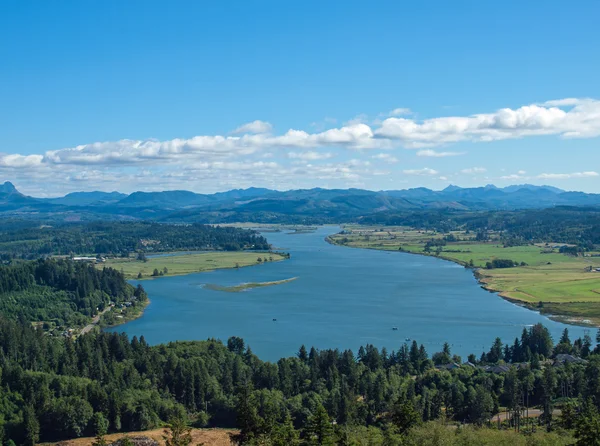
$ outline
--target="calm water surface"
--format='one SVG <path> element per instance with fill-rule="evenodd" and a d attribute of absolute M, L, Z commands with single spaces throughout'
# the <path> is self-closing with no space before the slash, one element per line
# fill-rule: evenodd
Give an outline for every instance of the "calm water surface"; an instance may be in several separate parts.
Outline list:
<path fill-rule="evenodd" d="M 534 312 L 512 304 L 480 288 L 471 271 L 451 262 L 434 258 L 403 253 L 358 249 L 329 245 L 323 238 L 340 230 L 336 227 L 321 227 L 316 232 L 300 234 L 270 233 L 264 234 L 274 246 L 291 253 L 291 259 L 237 270 L 225 270 L 142 281 L 152 301 L 141 318 L 110 330 L 145 336 L 148 343 L 155 344 L 177 340 L 201 340 L 214 337 L 225 341 L 231 336 L 243 337 L 257 355 L 266 360 L 276 360 L 296 353 L 301 344 L 323 348 L 356 349 L 368 343 L 395 351 L 408 337 L 424 344 L 430 354 L 440 350 L 446 340 L 452 345 L 452 351 L 465 357 L 472 352 L 479 356 L 483 349 L 487 351 L 496 336 L 511 344 L 524 327 L 540 322 L 547 325 L 556 341 L 566 325 L 555 322 Z M 283 280 L 292 277 L 299 279 L 288 283 L 234 293 L 204 289 L 203 284 L 234 285 L 246 282 L 259 282 Z M 568 326 L 572 339 L 584 334 L 584 328 Z"/>

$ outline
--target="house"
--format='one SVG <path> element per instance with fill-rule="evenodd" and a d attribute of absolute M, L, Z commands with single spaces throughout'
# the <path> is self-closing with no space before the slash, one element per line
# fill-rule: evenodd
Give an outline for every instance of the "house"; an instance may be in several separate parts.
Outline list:
<path fill-rule="evenodd" d="M 578 364 L 585 364 L 588 362 L 587 361 L 581 358 L 568 354 L 558 354 L 555 358 L 553 366 L 559 366 L 563 365 L 567 363 Z"/>
<path fill-rule="evenodd" d="M 460 365 L 456 363 L 450 363 L 448 364 L 437 365 L 436 368 L 436 369 L 441 370 L 454 370 L 460 368 Z"/>
<path fill-rule="evenodd" d="M 490 373 L 501 374 L 499 373 L 504 373 L 508 372 L 511 368 L 513 366 L 509 365 L 497 365 L 493 366 L 487 366 L 483 367 L 483 370 Z"/>
<path fill-rule="evenodd" d="M 96 257 L 74 256 L 76 257 L 73 257 L 73 261 L 83 262 L 96 263 Z"/>

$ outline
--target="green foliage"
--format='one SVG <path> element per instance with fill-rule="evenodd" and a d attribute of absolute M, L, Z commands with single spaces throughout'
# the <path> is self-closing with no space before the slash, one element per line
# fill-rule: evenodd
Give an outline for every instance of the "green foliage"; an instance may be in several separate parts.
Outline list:
<path fill-rule="evenodd" d="M 0 252 L 19 258 L 34 258 L 42 255 L 105 254 L 119 255 L 137 252 L 140 260 L 145 261 L 144 251 L 163 251 L 219 249 L 229 251 L 244 249 L 269 250 L 268 240 L 253 231 L 231 227 L 216 227 L 198 224 L 182 225 L 172 225 L 147 222 L 94 222 L 82 224 L 65 224 L 52 227 L 47 226 L 34 230 L 17 226 L 0 232 Z"/>
<path fill-rule="evenodd" d="M 148 298 L 142 287 L 136 288 L 126 282 L 121 273 L 111 268 L 99 270 L 88 264 L 64 260 L 41 259 L 36 261 L 21 262 L 10 265 L 0 265 L 0 313 L 6 317 L 33 322 L 45 322 L 51 326 L 80 326 L 88 322 L 90 317 L 107 307 L 110 302 L 117 303 L 137 301 L 142 302 Z"/>
<path fill-rule="evenodd" d="M 305 444 L 309 445 L 330 446 L 335 444 L 334 430 L 326 410 L 322 405 L 318 405 L 313 415 L 309 419 L 304 431 L 304 435 Z"/>
<path fill-rule="evenodd" d="M 165 441 L 165 446 L 188 446 L 192 442 L 191 429 L 186 423 L 183 417 L 175 417 L 170 420 L 168 428 L 164 432 L 163 438 Z"/>

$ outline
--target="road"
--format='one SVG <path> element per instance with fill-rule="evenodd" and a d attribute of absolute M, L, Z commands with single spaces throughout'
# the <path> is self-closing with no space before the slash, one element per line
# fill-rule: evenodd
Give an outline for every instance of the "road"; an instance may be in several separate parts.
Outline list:
<path fill-rule="evenodd" d="M 91 323 L 87 325 L 82 329 L 80 333 L 81 335 L 85 334 L 89 332 L 99 323 L 101 316 L 112 308 L 112 307 L 108 306 L 106 308 L 93 318 Z"/>

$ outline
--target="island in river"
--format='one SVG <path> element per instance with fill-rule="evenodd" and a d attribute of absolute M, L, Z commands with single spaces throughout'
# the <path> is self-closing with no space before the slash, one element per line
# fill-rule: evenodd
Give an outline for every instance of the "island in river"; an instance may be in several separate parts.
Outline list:
<path fill-rule="evenodd" d="M 409 338 L 424 344 L 430 353 L 440 351 L 444 342 L 450 342 L 453 352 L 466 356 L 470 353 L 489 350 L 490 344 L 497 336 L 509 344 L 527 327 L 542 322 L 557 340 L 566 325 L 509 302 L 481 288 L 471 271 L 457 264 L 433 257 L 417 256 L 408 253 L 348 248 L 327 243 L 325 238 L 340 231 L 340 227 L 324 226 L 311 233 L 293 234 L 278 232 L 267 234 L 268 241 L 278 249 L 292 254 L 290 260 L 283 262 L 271 262 L 252 268 L 226 269 L 147 281 L 143 284 L 151 300 L 143 316 L 122 326 L 108 329 L 144 337 L 152 345 L 171 341 L 216 338 L 226 341 L 231 336 L 243 337 L 259 357 L 274 361 L 296 353 L 302 344 L 319 348 L 357 349 L 366 343 L 396 351 Z M 275 282 L 297 276 L 294 281 L 272 286 L 253 288 L 241 293 L 233 293 L 207 288 L 205 284 L 217 284 L 227 287 L 246 283 Z M 581 327 L 570 326 L 571 337 L 582 337 L 586 331 Z"/>
<path fill-rule="evenodd" d="M 134 257 L 109 259 L 105 262 L 96 264 L 97 268 L 110 267 L 121 271 L 126 278 L 141 280 L 162 278 L 166 276 L 177 276 L 220 269 L 239 268 L 280 261 L 289 258 L 288 254 L 282 253 L 251 251 L 236 251 L 232 252 L 216 251 L 209 251 L 205 252 L 178 252 L 157 254 L 145 256 L 143 260 L 139 260 Z M 130 306 L 124 305 L 117 308 L 110 308 L 101 315 L 91 324 L 84 329 L 88 331 L 98 324 L 103 327 L 122 325 L 143 315 L 145 308 L 150 304 L 150 298 L 142 302 L 132 302 Z M 237 291 L 258 286 L 267 286 L 272 284 L 240 284 L 232 291 Z"/>

